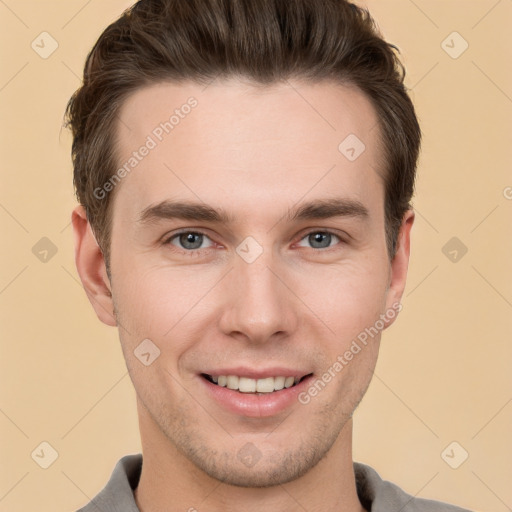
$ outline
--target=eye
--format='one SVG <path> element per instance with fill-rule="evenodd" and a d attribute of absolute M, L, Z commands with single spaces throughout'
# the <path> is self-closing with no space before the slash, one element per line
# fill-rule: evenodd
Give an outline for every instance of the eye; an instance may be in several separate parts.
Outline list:
<path fill-rule="evenodd" d="M 330 247 L 333 240 L 333 237 L 339 241 L 343 241 L 336 234 L 326 231 L 312 231 L 300 240 L 307 240 L 308 243 L 310 243 L 312 248 L 317 249 L 325 249 Z M 302 244 L 299 242 L 299 247 Z"/>
<path fill-rule="evenodd" d="M 209 238 L 206 234 L 200 232 L 190 231 L 185 231 L 183 232 L 177 233 L 168 238 L 165 243 L 173 245 L 180 249 L 184 249 L 187 251 L 194 251 L 200 249 L 205 249 L 211 247 L 213 244 Z M 203 243 L 207 240 L 210 242 L 209 245 L 203 246 Z"/>

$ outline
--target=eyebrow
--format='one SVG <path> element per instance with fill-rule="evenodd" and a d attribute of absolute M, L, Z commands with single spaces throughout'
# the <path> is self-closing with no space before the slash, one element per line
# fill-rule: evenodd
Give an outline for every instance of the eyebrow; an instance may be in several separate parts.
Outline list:
<path fill-rule="evenodd" d="M 143 225 L 153 223 L 163 219 L 180 219 L 194 221 L 199 221 L 222 224 L 233 224 L 236 218 L 222 209 L 216 209 L 204 203 L 173 201 L 165 200 L 154 205 L 149 206 L 143 210 L 139 216 L 137 223 Z M 329 198 L 313 200 L 299 205 L 289 210 L 284 217 L 289 222 L 305 220 L 311 220 L 326 219 L 334 217 L 352 217 L 364 220 L 369 217 L 369 209 L 359 201 L 347 198 Z"/>

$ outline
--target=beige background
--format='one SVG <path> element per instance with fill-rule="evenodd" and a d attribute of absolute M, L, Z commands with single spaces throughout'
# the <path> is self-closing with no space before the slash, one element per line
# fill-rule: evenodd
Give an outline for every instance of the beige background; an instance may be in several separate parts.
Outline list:
<path fill-rule="evenodd" d="M 383 477 L 396 482 L 411 494 L 452 502 L 478 511 L 503 512 L 512 509 L 512 186 L 510 147 L 512 110 L 511 40 L 512 0 L 368 0 L 367 4 L 387 39 L 401 48 L 411 89 L 425 137 L 415 201 L 417 220 L 413 230 L 412 260 L 400 320 L 384 336 L 378 369 L 366 397 L 355 415 L 355 459 L 373 465 Z M 66 101 L 78 86 L 85 55 L 106 25 L 132 3 L 126 0 L 0 0 L 1 69 L 0 69 L 0 150 L 1 150 L 0 222 L 3 235 L 0 267 L 1 357 L 2 385 L 0 394 L 0 512 L 73 511 L 87 502 L 103 487 L 119 457 L 140 451 L 134 392 L 128 377 L 115 329 L 102 325 L 96 318 L 75 272 L 70 214 L 74 204 L 69 156 L 71 139 L 66 130 L 60 130 Z M 58 42 L 58 50 L 44 60 L 30 45 L 45 30 Z M 43 237 L 48 237 L 58 251 L 43 263 L 31 250 Z M 48 470 L 40 467 L 41 442 L 47 442 L 59 453 Z M 454 441 L 459 443 L 445 458 L 455 465 L 466 450 L 470 457 L 457 470 L 442 459 L 443 450 Z M 453 236 L 468 248 L 462 258 L 455 247 L 443 248 Z M 457 58 L 465 40 L 470 46 Z M 460 259 L 453 263 L 455 248 Z"/>

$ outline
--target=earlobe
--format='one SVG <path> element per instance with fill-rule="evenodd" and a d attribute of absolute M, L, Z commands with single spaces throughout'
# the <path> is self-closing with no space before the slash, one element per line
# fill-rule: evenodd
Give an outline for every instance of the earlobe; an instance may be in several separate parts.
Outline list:
<path fill-rule="evenodd" d="M 77 270 L 86 293 L 99 319 L 104 323 L 111 326 L 117 326 L 115 317 L 110 282 L 107 275 L 105 263 L 102 251 L 97 242 L 90 225 L 87 219 L 85 210 L 83 206 L 79 205 L 72 211 L 72 222 L 74 238 L 75 254 L 75 262 Z"/>
<path fill-rule="evenodd" d="M 410 208 L 404 215 L 400 229 L 397 242 L 397 249 L 394 257 L 391 262 L 390 271 L 389 283 L 386 301 L 386 311 L 394 310 L 396 312 L 401 310 L 401 306 L 400 302 L 406 285 L 408 267 L 410 256 L 410 236 L 415 217 L 414 211 Z M 390 320 L 387 323 L 386 327 L 390 326 L 396 318 L 395 314 L 389 316 Z"/>

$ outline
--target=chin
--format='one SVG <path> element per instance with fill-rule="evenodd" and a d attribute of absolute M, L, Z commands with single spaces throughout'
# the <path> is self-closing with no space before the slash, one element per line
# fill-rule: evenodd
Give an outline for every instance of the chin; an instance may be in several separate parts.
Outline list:
<path fill-rule="evenodd" d="M 208 464 L 203 460 L 191 461 L 211 478 L 232 486 L 244 488 L 267 488 L 281 485 L 297 479 L 309 472 L 323 457 L 327 450 L 320 452 L 315 452 L 310 449 L 308 453 L 299 448 L 299 450 L 282 454 L 264 455 L 251 467 L 244 466 L 236 455 L 229 454 L 219 454 L 219 462 L 210 460 Z"/>
<path fill-rule="evenodd" d="M 282 446 L 283 438 L 277 446 L 272 443 L 272 434 L 265 436 L 264 441 L 260 437 L 252 442 L 248 436 L 246 443 L 238 438 L 236 448 L 225 445 L 219 448 L 219 440 L 203 438 L 199 448 L 196 448 L 198 437 L 195 438 L 194 446 L 190 444 L 191 437 L 178 448 L 187 459 L 191 462 L 202 472 L 211 478 L 229 485 L 244 488 L 265 488 L 277 486 L 299 479 L 315 467 L 329 453 L 346 421 L 334 429 L 332 423 L 326 422 L 320 427 L 316 428 L 314 432 L 297 435 L 284 436 L 285 440 L 295 440 L 286 446 Z M 233 442 L 235 438 L 230 438 L 227 442 Z"/>

